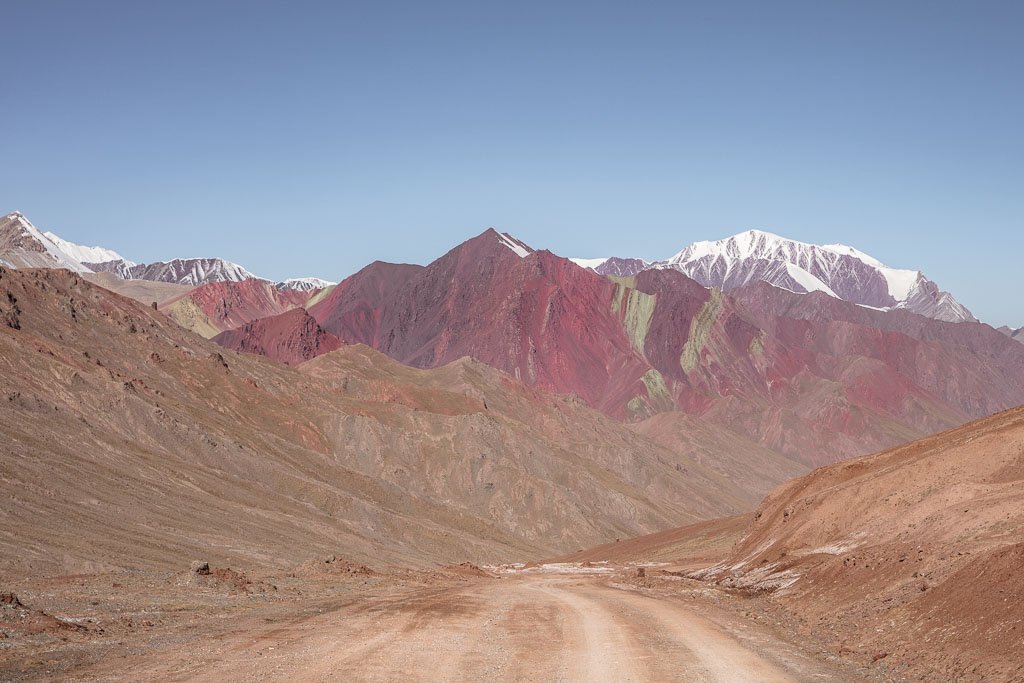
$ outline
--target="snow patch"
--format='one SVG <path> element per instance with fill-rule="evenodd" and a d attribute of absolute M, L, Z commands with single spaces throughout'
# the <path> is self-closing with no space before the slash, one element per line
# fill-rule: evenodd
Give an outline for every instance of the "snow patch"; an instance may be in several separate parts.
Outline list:
<path fill-rule="evenodd" d="M 748 258 L 773 251 L 775 247 L 788 243 L 801 246 L 811 247 L 812 245 L 787 239 L 770 232 L 753 229 L 725 239 L 715 241 L 707 240 L 693 243 L 667 260 L 671 264 L 686 261 L 696 260 L 707 256 L 726 256 L 736 258 Z"/>
<path fill-rule="evenodd" d="M 134 263 L 124 258 L 115 251 L 100 246 L 83 246 L 63 239 L 52 232 L 41 233 L 63 252 L 81 263 L 104 263 L 114 261 L 122 261 L 129 265 L 135 265 Z"/>
<path fill-rule="evenodd" d="M 898 302 L 903 302 L 909 297 L 915 285 L 923 276 L 920 271 L 892 268 L 887 266 L 877 259 L 860 251 L 853 247 L 841 244 L 824 245 L 822 249 L 841 255 L 853 257 L 874 268 L 884 277 L 887 283 L 890 295 Z"/>
<path fill-rule="evenodd" d="M 591 259 L 579 258 L 570 258 L 569 260 L 578 265 L 584 268 L 595 269 L 608 261 L 610 257 L 604 258 L 595 258 Z"/>
<path fill-rule="evenodd" d="M 907 300 L 918 283 L 924 277 L 919 271 L 895 269 L 893 268 L 883 267 L 879 269 L 885 278 L 889 287 L 889 291 L 893 298 L 901 302 Z"/>
<path fill-rule="evenodd" d="M 275 283 L 275 287 L 279 290 L 310 291 L 321 289 L 337 284 L 337 283 L 319 278 L 313 277 L 305 277 L 303 278 L 291 278 Z"/>
<path fill-rule="evenodd" d="M 503 244 L 515 253 L 521 258 L 524 258 L 532 252 L 525 244 L 513 237 L 507 233 L 498 233 L 498 237 Z"/>
<path fill-rule="evenodd" d="M 787 272 L 791 278 L 801 286 L 806 292 L 821 291 L 835 298 L 839 298 L 834 291 L 818 278 L 805 270 L 794 264 L 788 262 L 785 264 Z"/>

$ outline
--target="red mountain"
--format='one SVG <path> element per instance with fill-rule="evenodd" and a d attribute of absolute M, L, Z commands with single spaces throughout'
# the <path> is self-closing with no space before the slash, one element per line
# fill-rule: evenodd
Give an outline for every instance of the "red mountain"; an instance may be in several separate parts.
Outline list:
<path fill-rule="evenodd" d="M 294 365 L 342 347 L 344 343 L 333 335 L 324 331 L 304 309 L 296 308 L 281 314 L 250 322 L 238 328 L 221 333 L 211 340 L 218 344 L 236 351 L 263 355 L 287 365 Z"/>
<path fill-rule="evenodd" d="M 436 367 L 469 355 L 535 386 L 577 395 L 587 403 L 619 419 L 638 420 L 677 408 L 719 424 L 814 465 L 883 448 L 1024 402 L 1024 347 L 987 326 L 973 323 L 946 323 L 901 311 L 875 311 L 821 294 L 794 294 L 761 283 L 726 294 L 704 288 L 675 269 L 649 270 L 630 278 L 607 278 L 546 251 L 534 251 L 510 237 L 490 230 L 455 248 L 426 267 L 375 263 L 350 277 L 308 310 L 323 329 L 345 341 L 364 343 L 404 363 L 421 368 Z"/>
<path fill-rule="evenodd" d="M 327 297 L 309 310 L 323 328 L 346 341 L 367 344 L 407 364 L 419 367 L 435 367 L 469 355 L 536 386 L 579 395 L 588 403 L 614 415 L 636 393 L 635 383 L 649 368 L 641 353 L 633 348 L 620 317 L 612 311 L 617 287 L 613 282 L 543 250 L 524 257 L 510 247 L 508 238 L 491 229 L 455 248 L 425 268 L 374 263 L 344 281 Z"/>
<path fill-rule="evenodd" d="M 202 285 L 162 304 L 159 309 L 183 326 L 211 339 L 221 332 L 233 329 L 251 321 L 285 312 L 306 305 L 317 298 L 322 290 L 301 291 L 276 287 L 273 283 L 259 279 L 249 279 L 239 282 L 218 282 Z"/>
<path fill-rule="evenodd" d="M 332 305 L 319 307 L 323 315 L 319 322 L 329 327 L 346 330 L 349 339 L 377 347 L 377 333 L 380 329 L 386 306 L 396 299 L 397 292 L 423 270 L 422 265 L 392 264 L 377 261 L 363 268 L 360 272 L 340 283 L 328 297 L 334 301 Z M 334 294 L 342 288 L 343 294 Z"/>

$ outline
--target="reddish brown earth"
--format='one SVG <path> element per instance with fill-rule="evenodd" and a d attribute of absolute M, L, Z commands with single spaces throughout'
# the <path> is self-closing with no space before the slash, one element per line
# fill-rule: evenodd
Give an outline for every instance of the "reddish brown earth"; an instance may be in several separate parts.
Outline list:
<path fill-rule="evenodd" d="M 887 452 L 826 467 L 780 487 L 766 498 L 744 535 L 724 561 L 697 575 L 723 586 L 766 596 L 758 599 L 782 607 L 797 618 L 800 629 L 826 635 L 851 656 L 882 660 L 893 675 L 936 681 L 1024 680 L 1024 585 L 1020 573 L 1024 563 L 1024 408 L 1018 408 Z"/>
<path fill-rule="evenodd" d="M 814 466 L 908 441 L 1024 402 L 1024 348 L 988 326 L 974 323 L 945 323 L 900 311 L 878 312 L 820 294 L 798 295 L 762 284 L 723 294 L 708 290 L 675 270 L 649 270 L 629 278 L 608 279 L 543 250 L 521 258 L 491 229 L 424 267 L 375 263 L 344 281 L 309 310 L 323 328 L 345 341 L 364 343 L 406 364 L 429 369 L 468 355 L 537 387 L 576 396 L 614 418 L 635 421 L 678 409 Z"/>
<path fill-rule="evenodd" d="M 226 348 L 239 352 L 262 355 L 287 365 L 296 365 L 320 355 L 342 348 L 343 342 L 333 335 L 323 330 L 303 308 L 296 308 L 281 314 L 249 322 L 241 327 L 218 334 L 212 341 Z"/>
<path fill-rule="evenodd" d="M 55 618 L 42 610 L 32 609 L 21 602 L 17 595 L 9 592 L 0 594 L 0 631 L 5 639 L 10 638 L 7 634 L 32 636 L 47 633 L 61 634 L 85 630 L 80 624 Z"/>

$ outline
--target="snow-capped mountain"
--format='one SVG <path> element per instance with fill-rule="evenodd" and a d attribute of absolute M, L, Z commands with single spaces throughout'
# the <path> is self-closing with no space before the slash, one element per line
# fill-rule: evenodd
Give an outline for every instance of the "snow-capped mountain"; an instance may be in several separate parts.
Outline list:
<path fill-rule="evenodd" d="M 188 258 L 126 266 L 125 262 L 115 261 L 89 265 L 96 272 L 109 272 L 125 279 L 137 279 L 197 286 L 217 282 L 238 282 L 249 279 L 260 279 L 239 265 L 219 258 Z"/>
<path fill-rule="evenodd" d="M 78 246 L 63 240 L 56 241 L 41 231 L 19 212 L 14 212 L 0 218 L 0 260 L 9 267 L 20 268 L 64 268 L 76 272 L 90 272 L 71 252 Z"/>
<path fill-rule="evenodd" d="M 131 270 L 141 265 L 134 262 L 122 259 L 113 260 L 98 262 L 86 262 L 83 264 L 95 273 L 110 273 L 122 279 L 138 279 L 132 277 Z"/>
<path fill-rule="evenodd" d="M 262 282 L 272 282 L 254 274 L 239 264 L 219 258 L 178 258 L 168 261 L 155 261 L 151 263 L 134 263 L 130 261 L 118 260 L 84 264 L 96 272 L 111 272 L 123 280 L 145 280 L 161 283 L 171 283 L 193 287 L 218 283 L 239 283 L 249 280 L 258 280 Z M 336 284 L 320 278 L 293 278 L 272 284 L 281 291 L 310 292 L 326 288 Z"/>
<path fill-rule="evenodd" d="M 129 261 L 117 260 L 98 263 L 85 263 L 93 272 L 105 272 L 113 274 L 123 279 L 134 279 L 172 283 L 194 286 L 223 282 L 240 282 L 250 279 L 271 282 L 264 278 L 258 277 L 240 265 L 223 259 L 215 258 L 190 258 L 154 262 L 147 264 L 135 264 Z M 331 286 L 335 283 L 319 278 L 308 277 L 304 278 L 293 278 L 273 283 L 278 290 L 308 292 Z"/>
<path fill-rule="evenodd" d="M 751 230 L 722 240 L 694 243 L 657 267 L 677 269 L 704 285 L 727 290 L 762 281 L 799 293 L 819 291 L 856 304 L 883 309 L 904 309 L 937 319 L 956 322 L 976 320 L 972 314 L 950 294 L 942 291 L 919 271 L 892 268 L 848 245 L 815 245 L 788 239 L 763 231 Z"/>
<path fill-rule="evenodd" d="M 798 293 L 820 291 L 837 298 L 868 307 L 887 310 L 902 309 L 937 319 L 956 322 L 976 320 L 969 310 L 918 271 L 893 268 L 852 247 L 840 244 L 816 245 L 788 239 L 761 230 L 751 230 L 722 240 L 694 242 L 669 259 L 652 263 L 629 273 L 628 266 L 643 262 L 638 259 L 602 259 L 591 262 L 581 259 L 576 262 L 607 275 L 631 275 L 648 267 L 677 269 L 705 286 L 727 291 L 762 281 Z"/>
<path fill-rule="evenodd" d="M 589 268 L 603 275 L 622 277 L 632 276 L 650 267 L 651 263 L 643 259 L 635 258 L 606 257 L 608 258 L 586 259 L 574 258 L 570 260 L 584 268 Z"/>
<path fill-rule="evenodd" d="M 82 273 L 110 273 L 122 279 L 136 279 L 196 286 L 219 282 L 239 282 L 249 279 L 267 280 L 257 277 L 240 265 L 218 258 L 194 258 L 159 261 L 147 264 L 130 261 L 113 250 L 98 246 L 83 246 L 66 240 L 51 232 L 40 231 L 21 212 L 13 212 L 0 219 L 0 265 L 15 268 L 63 268 Z M 335 284 L 319 278 L 293 278 L 275 283 L 276 289 L 308 292 Z"/>
<path fill-rule="evenodd" d="M 307 277 L 303 278 L 291 278 L 275 283 L 275 287 L 279 290 L 287 290 L 305 292 L 326 288 L 338 283 L 314 277 Z"/>

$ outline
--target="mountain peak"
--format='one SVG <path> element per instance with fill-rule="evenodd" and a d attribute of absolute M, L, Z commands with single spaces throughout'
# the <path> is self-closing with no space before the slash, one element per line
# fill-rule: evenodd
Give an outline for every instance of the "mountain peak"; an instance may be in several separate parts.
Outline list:
<path fill-rule="evenodd" d="M 733 236 L 733 238 L 741 236 L 748 236 L 764 238 L 778 241 L 795 242 L 797 241 L 784 237 L 772 232 L 759 229 L 753 228 Z"/>
<path fill-rule="evenodd" d="M 468 240 L 454 249 L 461 250 L 472 245 L 474 252 L 478 249 L 482 249 L 486 252 L 493 248 L 496 244 L 508 249 L 521 258 L 525 257 L 533 253 L 534 249 L 508 232 L 501 232 L 493 227 L 489 227 L 478 235 Z"/>
<path fill-rule="evenodd" d="M 815 247 L 814 245 L 783 237 L 777 234 L 758 229 L 751 229 L 722 239 L 698 241 L 690 245 L 667 261 L 673 263 L 708 256 L 727 256 L 737 258 L 762 257 L 777 257 L 781 255 Z"/>
<path fill-rule="evenodd" d="M 799 293 L 819 291 L 856 304 L 882 309 L 901 308 L 937 319 L 956 322 L 975 320 L 974 316 L 949 294 L 940 290 L 917 270 L 891 268 L 880 261 L 852 247 L 842 244 L 818 245 L 792 240 L 759 230 L 751 230 L 722 240 L 693 243 L 659 267 L 677 268 L 706 286 L 732 290 L 760 280 Z"/>
<path fill-rule="evenodd" d="M 66 251 L 56 242 L 40 231 L 20 212 L 14 211 L 0 219 L 0 254 L 4 262 L 19 268 L 63 268 L 76 272 L 85 273 L 92 272 L 74 256 Z"/>
<path fill-rule="evenodd" d="M 299 278 L 291 278 L 275 283 L 275 287 L 280 290 L 311 291 L 325 289 L 338 283 L 320 278 L 314 277 L 301 277 Z"/>

